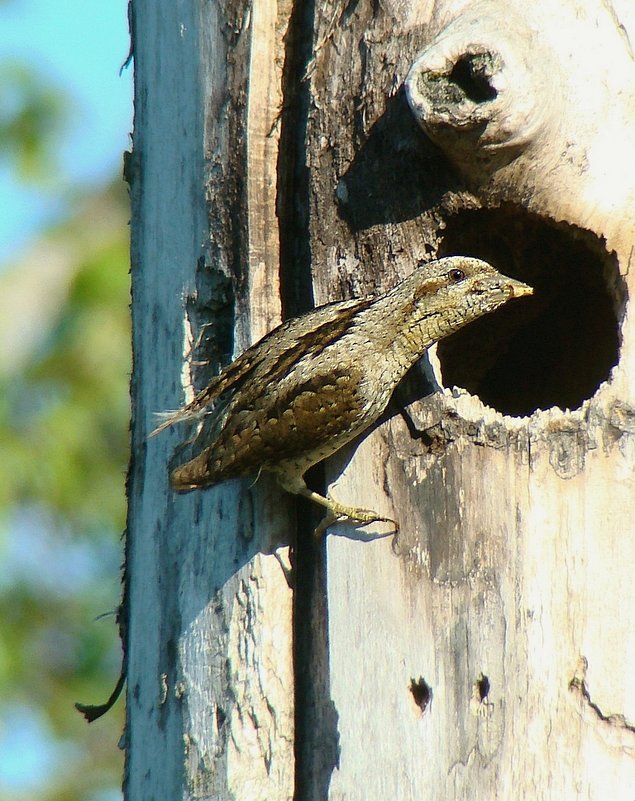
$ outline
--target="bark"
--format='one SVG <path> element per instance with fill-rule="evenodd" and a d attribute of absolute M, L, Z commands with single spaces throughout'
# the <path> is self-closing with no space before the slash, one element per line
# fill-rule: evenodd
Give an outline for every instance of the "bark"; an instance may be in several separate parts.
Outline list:
<path fill-rule="evenodd" d="M 133 158 L 134 461 L 130 472 L 127 791 L 128 798 L 316 799 L 632 799 L 635 777 L 634 593 L 635 356 L 629 295 L 635 197 L 635 61 L 629 38 L 635 34 L 635 13 L 626 1 L 472 2 L 295 3 L 151 4 L 135 0 L 136 117 Z M 267 481 L 235 482 L 181 499 L 169 493 L 166 471 L 179 434 L 147 441 L 153 411 L 175 407 L 219 365 L 286 315 L 329 300 L 389 288 L 423 259 L 454 252 L 479 256 L 536 287 L 533 301 L 482 320 L 438 346 L 427 367 L 412 374 L 400 395 L 405 414 L 395 413 L 364 440 L 328 461 L 324 477 L 338 500 L 399 519 L 397 536 L 373 537 L 384 530 L 335 525 L 321 548 L 312 541 L 310 513 Z M 293 542 L 291 591 L 284 570 L 288 542 Z"/>

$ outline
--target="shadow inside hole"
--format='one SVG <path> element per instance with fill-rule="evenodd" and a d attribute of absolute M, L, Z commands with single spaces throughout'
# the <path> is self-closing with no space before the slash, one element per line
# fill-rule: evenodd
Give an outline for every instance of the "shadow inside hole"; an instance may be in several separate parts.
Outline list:
<path fill-rule="evenodd" d="M 508 304 L 495 313 L 480 319 L 440 343 L 437 350 L 445 386 L 460 386 L 479 396 L 483 402 L 505 414 L 521 416 L 554 406 L 575 410 L 594 393 L 618 362 L 620 341 L 619 326 L 625 300 L 625 289 L 614 257 L 606 252 L 603 242 L 587 231 L 562 223 L 557 224 L 509 204 L 500 208 L 464 211 L 448 219 L 438 255 L 467 254 L 485 259 L 505 273 L 534 286 L 534 295 Z"/>
<path fill-rule="evenodd" d="M 412 678 L 410 685 L 410 690 L 415 704 L 419 707 L 421 714 L 425 713 L 432 700 L 433 694 L 432 689 L 422 676 L 417 679 Z"/>
<path fill-rule="evenodd" d="M 459 59 L 454 66 L 449 76 L 450 82 L 457 84 L 462 90 L 467 98 L 476 103 L 483 103 L 489 100 L 493 100 L 497 95 L 497 91 L 490 81 L 491 74 L 495 71 L 494 58 L 489 54 L 469 54 Z"/>
<path fill-rule="evenodd" d="M 476 686 L 478 694 L 478 700 L 481 702 L 485 700 L 488 696 L 490 691 L 490 682 L 488 677 L 481 672 L 478 679 L 477 678 Z"/>

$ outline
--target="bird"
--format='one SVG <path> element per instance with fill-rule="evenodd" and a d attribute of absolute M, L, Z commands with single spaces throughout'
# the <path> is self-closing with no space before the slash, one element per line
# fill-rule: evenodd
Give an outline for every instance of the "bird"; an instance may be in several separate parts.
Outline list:
<path fill-rule="evenodd" d="M 532 294 L 531 286 L 502 274 L 489 263 L 473 257 L 453 256 L 419 264 L 410 275 L 385 293 L 328 303 L 283 323 L 246 350 L 209 382 L 188 404 L 174 413 L 167 413 L 153 435 L 178 422 L 195 421 L 201 426 L 192 446 L 197 455 L 171 471 L 171 486 L 180 493 L 212 486 L 233 478 L 273 473 L 282 489 L 315 502 L 328 510 L 320 530 L 342 519 L 362 526 L 377 521 L 390 521 L 398 529 L 398 523 L 369 509 L 348 506 L 308 488 L 303 474 L 367 430 L 382 415 L 398 383 L 431 345 L 485 314 L 491 313 L 510 300 Z"/>

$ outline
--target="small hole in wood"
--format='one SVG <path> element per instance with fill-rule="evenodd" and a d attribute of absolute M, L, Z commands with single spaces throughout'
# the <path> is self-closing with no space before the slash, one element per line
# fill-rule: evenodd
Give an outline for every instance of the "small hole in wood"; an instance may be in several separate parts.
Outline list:
<path fill-rule="evenodd" d="M 445 386 L 461 386 L 479 397 L 484 403 L 505 414 L 523 416 L 555 406 L 575 410 L 607 380 L 619 357 L 621 321 L 625 311 L 626 289 L 620 276 L 616 256 L 607 252 L 603 241 L 588 231 L 531 214 L 521 207 L 508 204 L 498 208 L 462 211 L 447 219 L 439 256 L 463 254 L 484 258 L 508 275 L 525 281 L 534 287 L 534 296 L 512 302 L 439 343 L 437 353 Z"/>
<path fill-rule="evenodd" d="M 490 690 L 490 683 L 489 678 L 485 675 L 481 673 L 477 679 L 476 686 L 479 698 L 478 700 L 482 702 L 486 699 L 489 694 Z"/>
<path fill-rule="evenodd" d="M 497 95 L 497 91 L 489 81 L 493 66 L 491 54 L 484 53 L 482 54 L 467 54 L 457 60 L 449 76 L 449 80 L 460 88 L 468 99 L 476 103 L 482 103 L 494 99 Z"/>
<path fill-rule="evenodd" d="M 422 714 L 425 713 L 432 700 L 433 694 L 432 688 L 427 683 L 423 677 L 419 677 L 418 679 L 412 679 L 410 685 L 410 691 L 415 703 L 420 709 Z"/>

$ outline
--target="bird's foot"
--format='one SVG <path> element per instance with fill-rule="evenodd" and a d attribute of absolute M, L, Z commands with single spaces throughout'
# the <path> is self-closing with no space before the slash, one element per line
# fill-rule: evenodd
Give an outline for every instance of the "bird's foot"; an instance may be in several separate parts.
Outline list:
<path fill-rule="evenodd" d="M 329 495 L 325 497 L 307 489 L 307 497 L 323 506 L 327 509 L 327 514 L 318 526 L 315 531 L 316 536 L 321 537 L 329 526 L 337 522 L 344 521 L 349 521 L 356 524 L 360 524 L 364 526 L 376 522 L 386 522 L 392 524 L 397 531 L 400 525 L 394 520 L 388 517 L 383 516 L 372 510 L 345 505 L 338 502 Z"/>

